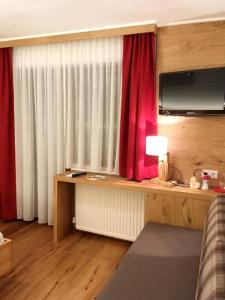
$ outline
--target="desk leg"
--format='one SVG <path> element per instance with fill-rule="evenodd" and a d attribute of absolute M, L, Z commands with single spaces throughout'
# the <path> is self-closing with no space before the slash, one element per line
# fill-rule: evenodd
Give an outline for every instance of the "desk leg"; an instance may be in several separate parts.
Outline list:
<path fill-rule="evenodd" d="M 73 228 L 72 219 L 74 216 L 74 212 L 75 190 L 75 185 L 74 183 L 70 183 L 58 181 L 55 178 L 54 187 L 54 242 L 57 243 L 70 233 L 73 232 Z"/>

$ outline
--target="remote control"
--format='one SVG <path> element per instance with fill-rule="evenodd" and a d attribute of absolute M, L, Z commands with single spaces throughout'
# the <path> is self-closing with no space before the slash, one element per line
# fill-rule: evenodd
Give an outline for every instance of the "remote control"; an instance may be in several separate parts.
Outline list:
<path fill-rule="evenodd" d="M 86 173 L 88 172 L 81 171 L 80 172 L 76 172 L 72 173 L 66 175 L 66 177 L 73 178 L 84 175 L 88 174 Z"/>

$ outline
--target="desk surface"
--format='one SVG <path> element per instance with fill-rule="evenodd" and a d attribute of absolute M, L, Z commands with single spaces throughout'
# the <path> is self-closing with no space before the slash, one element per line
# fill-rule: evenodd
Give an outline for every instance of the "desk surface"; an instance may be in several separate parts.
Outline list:
<path fill-rule="evenodd" d="M 171 193 L 178 196 L 179 195 L 184 197 L 186 193 L 186 195 L 192 198 L 199 198 L 207 200 L 215 198 L 219 193 L 216 193 L 212 190 L 206 190 L 206 191 L 199 189 L 192 189 L 188 187 L 183 187 L 177 186 L 171 187 L 167 187 L 159 184 L 153 183 L 149 180 L 144 180 L 141 182 L 130 181 L 125 178 L 114 175 L 105 175 L 104 173 L 105 179 L 93 180 L 87 178 L 88 176 L 93 175 L 93 173 L 89 173 L 86 175 L 74 178 L 70 178 L 66 177 L 66 172 L 63 174 L 59 174 L 54 177 L 56 181 L 72 183 L 76 184 L 76 183 L 92 185 L 102 187 L 114 188 L 125 189 L 143 192 L 150 193 L 154 192 L 166 194 Z M 72 172 L 67 173 L 68 174 Z"/>
<path fill-rule="evenodd" d="M 66 173 L 62 174 L 59 174 L 54 177 L 55 182 L 54 197 L 55 195 L 54 208 L 54 240 L 56 243 L 74 230 L 71 221 L 74 215 L 74 208 L 75 190 L 76 184 L 83 184 L 99 187 L 121 189 L 125 189 L 131 191 L 144 192 L 146 197 L 145 198 L 144 219 L 145 223 L 149 221 L 196 229 L 202 229 L 210 204 L 215 199 L 218 194 L 211 190 L 206 191 L 177 186 L 169 187 L 154 183 L 150 180 L 144 180 L 141 182 L 129 181 L 122 177 L 104 174 L 105 178 L 98 180 L 91 180 L 86 177 L 95 173 L 90 173 L 80 177 L 73 178 L 65 177 Z"/>

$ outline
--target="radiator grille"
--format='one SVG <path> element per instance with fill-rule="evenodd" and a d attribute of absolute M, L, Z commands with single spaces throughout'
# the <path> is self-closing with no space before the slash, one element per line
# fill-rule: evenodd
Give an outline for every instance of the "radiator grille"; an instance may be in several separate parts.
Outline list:
<path fill-rule="evenodd" d="M 124 190 L 91 186 L 91 185 L 76 184 L 76 191 L 75 195 L 76 199 L 75 204 L 76 228 L 82 230 L 122 239 L 132 241 L 134 241 L 144 226 L 144 202 L 145 194 L 142 192 L 135 192 Z"/>

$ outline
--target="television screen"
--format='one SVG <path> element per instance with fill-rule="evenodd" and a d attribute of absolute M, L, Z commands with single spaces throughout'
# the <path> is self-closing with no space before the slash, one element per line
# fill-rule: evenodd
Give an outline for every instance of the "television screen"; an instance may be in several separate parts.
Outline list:
<path fill-rule="evenodd" d="M 160 114 L 177 115 L 194 115 L 217 114 L 224 114 L 225 90 L 225 68 L 219 68 L 215 69 L 199 70 L 181 72 L 160 74 Z"/>

